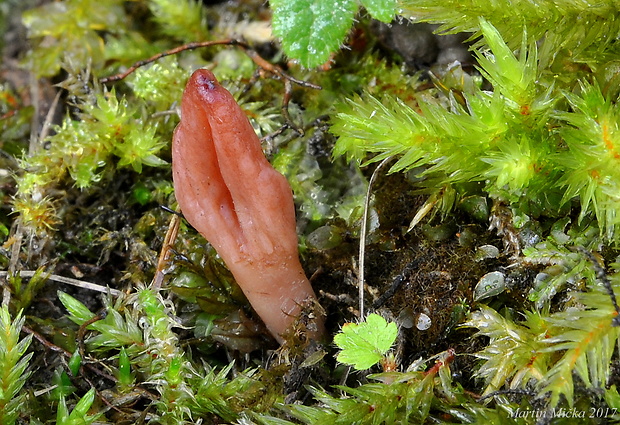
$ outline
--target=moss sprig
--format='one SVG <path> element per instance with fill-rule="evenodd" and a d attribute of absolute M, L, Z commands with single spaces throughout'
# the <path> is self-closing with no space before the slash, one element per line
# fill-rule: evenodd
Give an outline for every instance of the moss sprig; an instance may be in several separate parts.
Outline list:
<path fill-rule="evenodd" d="M 61 397 L 58 407 L 57 414 L 56 425 L 89 425 L 95 422 L 101 415 L 99 414 L 91 414 L 89 411 L 95 400 L 96 393 L 94 388 L 91 388 L 78 402 L 70 412 L 65 399 L 65 398 Z"/>
<path fill-rule="evenodd" d="M 17 176 L 18 191 L 13 204 L 13 211 L 21 215 L 24 224 L 38 232 L 53 230 L 61 219 L 57 206 L 57 199 L 49 193 L 57 194 L 59 184 L 72 182 L 80 189 L 86 189 L 101 180 L 104 171 L 116 168 L 130 167 L 136 172 L 141 172 L 144 166 L 157 167 L 167 164 L 157 155 L 166 145 L 157 132 L 157 124 L 138 112 L 136 108 L 130 106 L 126 98 L 117 96 L 114 90 L 108 93 L 101 93 L 94 96 L 95 102 L 81 104 L 80 120 L 67 116 L 61 126 L 56 127 L 56 133 L 45 140 L 50 149 L 39 149 L 32 155 L 21 160 L 22 168 L 27 171 Z"/>
<path fill-rule="evenodd" d="M 304 424 L 321 424 L 334 423 L 367 425 L 374 424 L 383 424 L 388 425 L 406 423 L 423 423 L 427 420 L 436 420 L 436 415 L 440 416 L 442 411 L 448 412 L 452 404 L 465 401 L 460 388 L 452 382 L 450 364 L 454 358 L 454 352 L 450 350 L 436 355 L 435 364 L 427 370 L 423 370 L 429 361 L 419 361 L 412 365 L 409 372 L 387 372 L 368 376 L 373 382 L 363 384 L 353 388 L 343 385 L 335 386 L 338 390 L 343 391 L 348 397 L 336 397 L 323 388 L 313 386 L 308 389 L 319 402 L 320 406 L 290 405 L 279 405 L 281 409 Z M 292 425 L 293 422 L 266 415 L 255 415 L 258 423 L 265 425 Z"/>
<path fill-rule="evenodd" d="M 620 219 L 617 212 L 620 208 L 620 169 L 618 165 L 620 158 L 620 114 L 613 100 L 605 97 L 596 83 L 592 84 L 582 82 L 578 93 L 563 93 L 573 109 L 569 112 L 559 112 L 555 115 L 567 125 L 558 130 L 569 150 L 558 152 L 558 162 L 565 166 L 566 172 L 559 182 L 566 188 L 563 198 L 564 202 L 578 196 L 581 204 L 580 220 L 592 213 L 596 216 L 602 232 L 608 239 L 612 239 Z"/>
<path fill-rule="evenodd" d="M 266 393 L 264 384 L 259 381 L 257 369 L 247 369 L 231 377 L 234 362 L 221 368 L 193 362 L 182 347 L 177 334 L 172 329 L 183 326 L 175 316 L 172 304 L 150 289 L 142 288 L 127 299 L 120 299 L 113 303 L 108 303 L 106 317 L 96 315 L 80 302 L 67 294 L 59 293 L 59 297 L 70 314 L 69 319 L 93 332 L 86 341 L 87 347 L 100 355 L 107 355 L 116 360 L 110 366 L 119 380 L 116 390 L 120 394 L 126 394 L 139 385 L 155 389 L 160 397 L 154 402 L 157 410 L 152 422 L 166 425 L 192 423 L 197 418 L 209 418 L 215 414 L 228 421 L 235 421 L 241 412 L 251 407 L 261 410 L 269 408 L 275 400 Z"/>
<path fill-rule="evenodd" d="M 399 158 L 390 171 L 406 171 L 420 166 L 421 187 L 436 197 L 443 193 L 466 194 L 465 184 L 474 181 L 485 182 L 485 191 L 497 201 L 506 202 L 519 214 L 557 216 L 563 207 L 577 197 L 581 202 L 581 218 L 595 215 L 606 241 L 617 242 L 618 234 L 618 167 L 617 139 L 618 115 L 613 100 L 606 98 L 595 84 L 582 83 L 580 90 L 563 92 L 544 76 L 541 67 L 544 55 L 524 34 L 518 57 L 512 52 L 498 31 L 485 20 L 480 18 L 478 25 L 490 49 L 477 51 L 481 72 L 494 87 L 492 94 L 470 85 L 468 91 L 448 93 L 447 98 L 418 94 L 415 108 L 391 96 L 378 97 L 367 94 L 347 100 L 339 105 L 332 130 L 339 137 L 333 153 L 360 161 L 371 155 L 371 163 L 393 156 Z M 572 110 L 567 112 L 565 99 Z"/>
<path fill-rule="evenodd" d="M 616 19 L 617 3 L 612 0 L 600 2 L 594 7 L 585 3 L 573 2 L 569 0 L 561 1 L 544 0 L 534 3 L 505 0 L 500 1 L 488 0 L 469 0 L 465 2 L 454 0 L 438 3 L 431 0 L 400 0 L 399 4 L 404 15 L 413 17 L 417 20 L 441 24 L 439 32 L 471 32 L 479 34 L 479 17 L 483 16 L 498 29 L 510 49 L 518 49 L 522 41 L 522 31 L 525 27 L 534 40 L 544 40 L 542 50 L 552 54 L 545 59 L 546 66 L 557 57 L 559 63 L 564 59 L 564 54 L 570 52 L 570 61 L 578 62 L 586 56 L 593 57 L 607 49 L 620 32 L 620 22 Z M 563 72 L 570 72 L 568 67 Z"/>
<path fill-rule="evenodd" d="M 572 292 L 569 304 L 565 309 L 551 314 L 545 310 L 528 312 L 523 319 L 518 321 L 501 315 L 489 307 L 483 307 L 473 313 L 464 325 L 478 329 L 478 335 L 490 338 L 488 346 L 475 355 L 483 361 L 476 374 L 485 381 L 484 395 L 492 394 L 505 386 L 512 389 L 522 389 L 535 388 L 538 397 L 546 400 L 547 408 L 555 408 L 563 399 L 572 407 L 575 401 L 575 390 L 574 374 L 579 377 L 581 383 L 586 389 L 603 394 L 610 390 L 606 386 L 612 372 L 611 360 L 615 356 L 616 344 L 620 335 L 620 328 L 614 326 L 613 321 L 617 315 L 606 288 L 600 283 L 591 283 L 587 292 Z M 620 289 L 620 275 L 616 273 L 610 278 L 615 292 Z"/>
<path fill-rule="evenodd" d="M 27 369 L 33 353 L 25 354 L 32 340 L 32 334 L 20 339 L 21 330 L 25 319 L 20 313 L 13 320 L 8 310 L 4 305 L 0 310 L 0 424 L 13 425 L 24 407 L 26 394 L 20 393 L 30 373 Z"/>

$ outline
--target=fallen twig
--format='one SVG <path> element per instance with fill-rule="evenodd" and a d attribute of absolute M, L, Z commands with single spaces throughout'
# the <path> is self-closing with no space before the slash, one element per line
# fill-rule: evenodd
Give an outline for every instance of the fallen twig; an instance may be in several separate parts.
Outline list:
<path fill-rule="evenodd" d="M 123 294 L 123 292 L 119 290 L 96 284 L 72 278 L 51 274 L 46 277 L 51 280 L 99 292 L 105 293 L 109 293 L 114 296 L 119 296 Z M 37 271 L 22 271 L 24 270 L 18 272 L 21 277 L 29 278 L 35 275 Z M 10 272 L 4 271 L 0 271 L 0 278 L 8 276 Z"/>
<path fill-rule="evenodd" d="M 305 87 L 321 90 L 321 86 L 306 81 L 300 80 L 284 72 L 281 67 L 273 64 L 263 58 L 245 42 L 234 39 L 226 39 L 222 40 L 218 40 L 199 42 L 192 42 L 157 54 L 149 58 L 137 62 L 123 72 L 100 79 L 100 83 L 108 83 L 122 80 L 134 72 L 141 67 L 147 65 L 165 57 L 183 52 L 211 46 L 236 46 L 242 49 L 251 60 L 261 69 L 276 76 L 284 81 L 285 87 L 285 91 L 282 104 L 282 113 L 288 126 L 296 131 L 300 134 L 303 134 L 303 129 L 295 125 L 291 119 L 288 110 L 288 105 L 292 96 L 292 83 Z"/>

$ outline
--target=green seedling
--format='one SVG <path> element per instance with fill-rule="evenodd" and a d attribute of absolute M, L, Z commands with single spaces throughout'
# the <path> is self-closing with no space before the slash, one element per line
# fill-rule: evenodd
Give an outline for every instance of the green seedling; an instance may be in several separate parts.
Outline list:
<path fill-rule="evenodd" d="M 97 419 L 99 415 L 90 415 L 88 412 L 92 405 L 95 399 L 95 389 L 91 388 L 80 400 L 75 406 L 73 410 L 69 413 L 64 396 L 60 398 L 57 414 L 57 418 L 56 425 L 88 425 L 92 423 Z"/>
<path fill-rule="evenodd" d="M 118 379 L 120 385 L 128 387 L 133 385 L 135 381 L 135 377 L 131 369 L 131 361 L 124 347 L 122 347 L 119 354 L 119 358 Z"/>
<path fill-rule="evenodd" d="M 394 322 L 388 322 L 382 317 L 377 314 L 370 314 L 365 321 L 358 324 L 354 323 L 346 323 L 342 328 L 341 332 L 334 337 L 334 341 L 341 350 L 336 359 L 341 363 L 353 366 L 356 370 L 364 370 L 368 369 L 380 361 L 385 357 L 395 341 L 398 333 L 398 328 Z"/>
<path fill-rule="evenodd" d="M 24 322 L 21 313 L 16 316 L 15 320 L 11 320 L 9 312 L 6 307 L 1 307 L 0 313 L 0 423 L 10 425 L 14 424 L 25 402 L 24 395 L 18 395 L 31 372 L 25 372 L 32 354 L 24 355 L 30 344 L 32 336 L 30 335 L 23 339 L 19 339 L 20 332 Z"/>
<path fill-rule="evenodd" d="M 55 387 L 51 393 L 51 398 L 55 400 L 59 400 L 74 393 L 76 389 L 72 383 L 70 378 L 66 371 L 58 369 L 53 373 L 52 381 Z"/>
<path fill-rule="evenodd" d="M 72 376 L 76 376 L 80 373 L 79 372 L 82 362 L 82 358 L 78 350 L 76 350 L 71 357 L 68 363 L 69 369 L 71 372 Z"/>

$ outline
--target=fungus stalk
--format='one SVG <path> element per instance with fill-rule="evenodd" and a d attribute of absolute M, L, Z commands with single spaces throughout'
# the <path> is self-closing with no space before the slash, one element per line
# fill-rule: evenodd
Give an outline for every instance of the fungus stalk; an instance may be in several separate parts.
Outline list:
<path fill-rule="evenodd" d="M 244 113 L 228 91 L 221 86 L 210 71 L 202 69 L 192 75 L 183 94 L 181 109 L 181 121 L 174 133 L 172 152 L 173 177 L 176 197 L 185 219 L 212 244 L 225 262 L 254 309 L 277 340 L 283 342 L 282 334 L 290 327 L 300 313 L 302 304 L 317 298 L 299 262 L 294 205 L 291 189 L 286 179 L 269 164 L 262 151 L 259 139 Z M 317 317 L 315 336 L 321 335 L 323 328 L 323 317 Z"/>

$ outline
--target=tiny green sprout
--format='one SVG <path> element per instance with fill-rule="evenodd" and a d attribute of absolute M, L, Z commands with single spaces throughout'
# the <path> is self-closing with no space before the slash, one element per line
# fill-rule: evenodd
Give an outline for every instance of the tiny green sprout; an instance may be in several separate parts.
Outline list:
<path fill-rule="evenodd" d="M 52 380 L 53 384 L 57 387 L 51 393 L 52 398 L 60 400 L 65 398 L 65 397 L 74 393 L 77 388 L 73 385 L 69 376 L 65 370 L 57 369 L 54 373 Z"/>
<path fill-rule="evenodd" d="M 119 354 L 118 380 L 120 385 L 125 386 L 130 386 L 134 384 L 135 378 L 131 370 L 131 361 L 124 347 L 122 347 Z"/>
<path fill-rule="evenodd" d="M 169 367 L 166 373 L 167 380 L 171 387 L 175 387 L 179 385 L 182 381 L 182 359 L 178 358 L 173 358 L 170 362 Z"/>
<path fill-rule="evenodd" d="M 91 388 L 80 400 L 75 406 L 73 410 L 69 413 L 64 397 L 61 397 L 57 412 L 57 418 L 56 425 L 87 425 L 93 423 L 99 415 L 92 415 L 88 414 L 88 411 L 91 407 L 95 399 L 95 389 Z"/>
<path fill-rule="evenodd" d="M 95 314 L 90 311 L 86 306 L 76 299 L 69 295 L 61 291 L 57 292 L 59 299 L 63 305 L 70 313 L 69 319 L 79 325 L 81 325 L 86 322 L 89 321 L 95 317 Z"/>
<path fill-rule="evenodd" d="M 132 200 L 143 206 L 149 203 L 153 198 L 150 190 L 143 183 L 139 183 L 134 186 L 131 194 Z"/>
<path fill-rule="evenodd" d="M 71 372 L 72 376 L 76 376 L 80 373 L 79 372 L 82 362 L 82 358 L 80 354 L 79 355 L 79 350 L 76 350 L 73 354 L 69 360 L 68 364 L 70 372 Z"/>
<path fill-rule="evenodd" d="M 341 332 L 334 337 L 334 341 L 341 350 L 336 359 L 341 363 L 353 366 L 356 370 L 364 370 L 368 369 L 377 363 L 383 360 L 395 341 L 398 333 L 398 328 L 394 322 L 387 322 L 382 316 L 373 313 L 367 316 L 366 321 L 358 324 L 354 323 L 347 323 L 343 325 Z"/>
<path fill-rule="evenodd" d="M 135 172 L 141 173 L 143 165 L 154 167 L 165 165 L 167 163 L 155 155 L 165 144 L 155 134 L 156 130 L 156 126 L 145 126 L 143 127 L 135 127 L 130 130 L 122 143 L 117 143 L 114 153 L 120 158 L 118 165 L 119 167 L 131 165 Z"/>

